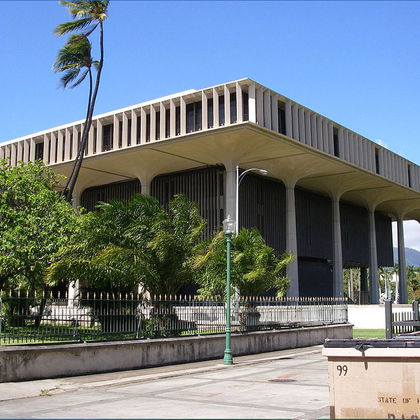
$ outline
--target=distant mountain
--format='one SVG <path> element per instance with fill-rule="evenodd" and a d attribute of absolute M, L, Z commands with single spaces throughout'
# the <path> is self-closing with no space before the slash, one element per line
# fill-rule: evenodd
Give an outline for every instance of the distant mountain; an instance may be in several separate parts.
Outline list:
<path fill-rule="evenodd" d="M 420 267 L 420 251 L 410 248 L 405 248 L 406 260 L 406 266 L 411 266 L 409 265 Z M 394 263 L 397 264 L 398 262 L 398 248 L 394 247 L 393 249 L 394 257 Z"/>

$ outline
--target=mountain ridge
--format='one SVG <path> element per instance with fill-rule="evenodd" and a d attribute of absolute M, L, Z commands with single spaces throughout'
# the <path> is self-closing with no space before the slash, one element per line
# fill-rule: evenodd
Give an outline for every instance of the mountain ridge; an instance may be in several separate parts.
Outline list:
<path fill-rule="evenodd" d="M 415 249 L 405 247 L 406 261 L 406 266 L 413 266 L 420 267 L 420 251 L 415 250 Z M 394 260 L 394 264 L 398 264 L 398 248 L 394 246 L 393 250 Z"/>

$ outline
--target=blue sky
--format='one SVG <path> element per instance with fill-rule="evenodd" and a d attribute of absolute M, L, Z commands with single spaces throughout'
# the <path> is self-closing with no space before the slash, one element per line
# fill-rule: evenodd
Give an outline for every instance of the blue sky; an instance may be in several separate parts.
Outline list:
<path fill-rule="evenodd" d="M 105 25 L 105 68 L 95 113 L 100 113 L 191 88 L 197 89 L 248 76 L 381 144 L 420 165 L 419 131 L 420 87 L 420 2 L 372 2 L 262 1 L 248 2 L 190 1 L 144 2 L 115 0 L 110 3 L 108 20 Z M 69 19 L 66 10 L 55 1 L 0 1 L 0 8 L 0 70 L 1 90 L 0 113 L 1 117 L 0 142 L 83 118 L 85 110 L 86 88 L 82 86 L 72 91 L 59 88 L 59 77 L 50 70 L 57 52 L 65 40 L 53 36 L 54 26 Z M 415 240 L 420 245 L 420 234 Z"/>

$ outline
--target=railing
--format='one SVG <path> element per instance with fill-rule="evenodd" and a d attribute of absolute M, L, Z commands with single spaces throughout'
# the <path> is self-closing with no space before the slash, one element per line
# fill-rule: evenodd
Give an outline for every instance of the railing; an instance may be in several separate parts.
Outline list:
<path fill-rule="evenodd" d="M 386 338 L 389 339 L 393 338 L 393 335 L 416 332 L 420 330 L 419 303 L 418 301 L 413 301 L 412 306 L 412 312 L 393 312 L 392 305 L 392 301 L 388 300 L 385 303 L 385 314 L 386 334 Z"/>
<path fill-rule="evenodd" d="M 196 297 L 143 299 L 138 296 L 83 296 L 76 299 L 45 297 L 9 296 L 0 301 L 0 343 L 4 345 L 34 343 L 75 342 L 150 338 L 225 333 L 225 302 L 219 299 L 209 300 L 201 300 Z M 238 333 L 250 331 L 334 324 L 347 322 L 347 300 L 328 298 L 284 298 L 280 299 L 268 298 L 251 298 L 232 302 L 232 331 Z"/>

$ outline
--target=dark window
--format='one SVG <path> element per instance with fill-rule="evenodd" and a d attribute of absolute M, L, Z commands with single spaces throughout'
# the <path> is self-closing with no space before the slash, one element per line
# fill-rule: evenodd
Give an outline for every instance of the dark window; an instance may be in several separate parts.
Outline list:
<path fill-rule="evenodd" d="M 146 117 L 146 142 L 150 142 L 150 114 L 147 114 Z"/>
<path fill-rule="evenodd" d="M 121 121 L 119 121 L 119 148 L 123 147 L 122 146 L 123 128 L 123 122 Z"/>
<path fill-rule="evenodd" d="M 170 137 L 170 109 L 166 109 L 165 112 L 165 136 L 166 138 Z"/>
<path fill-rule="evenodd" d="M 73 134 L 71 134 L 70 137 L 70 149 L 69 154 L 70 152 L 70 159 L 73 155 Z"/>
<path fill-rule="evenodd" d="M 243 121 L 248 121 L 249 119 L 249 106 L 248 99 L 249 101 L 248 93 L 246 93 L 244 92 L 242 96 L 243 106 Z"/>
<path fill-rule="evenodd" d="M 130 119 L 128 119 L 128 124 L 127 141 L 127 145 L 130 146 L 131 144 L 131 136 L 132 124 L 132 120 Z"/>
<path fill-rule="evenodd" d="M 408 185 L 411 189 L 412 185 L 411 172 L 411 167 L 409 164 L 407 168 L 408 172 L 408 184 L 410 185 Z"/>
<path fill-rule="evenodd" d="M 97 136 L 97 129 L 95 126 L 94 131 L 94 143 L 93 141 L 94 149 L 94 153 L 98 152 L 97 151 L 97 140 L 96 142 Z M 78 133 L 78 151 L 80 147 L 81 134 L 79 133 Z"/>
<path fill-rule="evenodd" d="M 180 108 L 178 105 L 176 108 L 176 135 L 180 135 L 181 130 L 180 123 Z"/>
<path fill-rule="evenodd" d="M 61 160 L 64 161 L 65 151 L 66 145 L 66 141 L 67 139 L 65 135 L 63 137 L 63 144 L 62 151 Z"/>
<path fill-rule="evenodd" d="M 337 129 L 334 128 L 333 135 L 333 139 L 334 155 L 337 157 L 339 157 L 339 146 L 338 137 L 338 133 Z"/>
<path fill-rule="evenodd" d="M 285 112 L 284 108 L 280 105 L 278 109 L 278 120 L 279 132 L 283 134 L 286 134 L 286 129 L 285 116 Z"/>
<path fill-rule="evenodd" d="M 213 98 L 209 98 L 211 99 L 208 99 L 208 128 L 212 128 L 213 126 L 213 122 L 214 118 L 213 113 Z"/>
<path fill-rule="evenodd" d="M 36 143 L 35 146 L 35 160 L 43 159 L 44 145 L 44 143 L 42 142 L 40 143 Z"/>
<path fill-rule="evenodd" d="M 137 123 L 136 140 L 136 144 L 140 144 L 141 142 L 141 118 L 139 115 L 137 118 Z"/>
<path fill-rule="evenodd" d="M 186 107 L 186 129 L 188 133 L 201 130 L 202 124 L 202 105 L 200 101 L 195 103 L 187 104 Z"/>
<path fill-rule="evenodd" d="M 112 150 L 113 140 L 113 124 L 108 124 L 110 125 L 104 125 L 103 128 L 102 150 L 103 151 L 105 151 Z"/>
<path fill-rule="evenodd" d="M 194 121 L 195 131 L 198 131 L 202 129 L 202 103 L 201 101 L 194 103 L 194 117 L 195 115 Z"/>
<path fill-rule="evenodd" d="M 156 112 L 155 130 L 156 135 L 155 138 L 157 140 L 161 139 L 160 138 L 160 112 Z"/>
<path fill-rule="evenodd" d="M 230 96 L 230 119 L 232 124 L 237 122 L 237 114 L 236 97 L 236 93 L 231 93 Z"/>
<path fill-rule="evenodd" d="M 377 174 L 380 174 L 380 170 L 379 155 L 379 149 L 375 148 L 375 170 Z"/>
<path fill-rule="evenodd" d="M 186 132 L 189 133 L 194 131 L 194 104 L 192 103 L 186 105 Z"/>
<path fill-rule="evenodd" d="M 224 95 L 220 96 L 219 97 L 219 125 L 222 126 L 225 124 L 225 118 L 224 101 Z"/>

